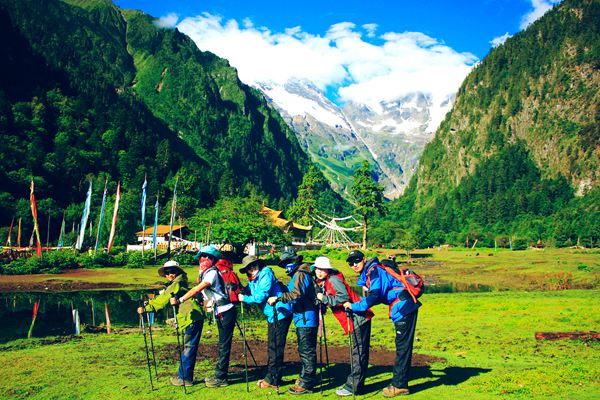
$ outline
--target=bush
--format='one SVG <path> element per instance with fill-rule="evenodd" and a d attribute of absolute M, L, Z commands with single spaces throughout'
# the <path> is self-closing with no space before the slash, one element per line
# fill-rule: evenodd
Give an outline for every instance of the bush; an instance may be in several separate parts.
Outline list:
<path fill-rule="evenodd" d="M 512 243 L 512 250 L 526 250 L 528 246 L 528 242 L 526 239 L 518 238 L 519 239 L 515 239 Z"/>
<path fill-rule="evenodd" d="M 193 266 L 198 264 L 198 261 L 194 260 L 195 254 L 187 253 L 181 253 L 183 254 L 179 254 L 172 258 L 176 261 L 181 265 L 186 265 Z"/>

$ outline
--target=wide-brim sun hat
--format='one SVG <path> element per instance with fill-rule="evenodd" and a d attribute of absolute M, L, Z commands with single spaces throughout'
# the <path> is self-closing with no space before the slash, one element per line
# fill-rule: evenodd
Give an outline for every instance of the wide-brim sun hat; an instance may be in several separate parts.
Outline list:
<path fill-rule="evenodd" d="M 335 268 L 331 266 L 330 260 L 326 257 L 324 256 L 320 256 L 315 259 L 315 263 L 311 266 L 311 270 L 318 269 L 322 270 L 326 270 L 331 273 L 334 273 L 339 272 Z"/>
<path fill-rule="evenodd" d="M 264 265 L 264 261 L 252 255 L 248 255 L 243 258 L 242 262 L 242 266 L 240 269 L 240 273 L 245 273 L 249 270 L 248 269 L 254 266 L 256 266 L 260 269 Z"/>
<path fill-rule="evenodd" d="M 180 266 L 178 262 L 173 260 L 168 260 L 170 261 L 165 262 L 163 266 L 158 269 L 158 272 L 159 276 L 164 277 L 166 276 L 165 270 L 176 270 L 178 275 L 185 273 L 183 269 Z"/>

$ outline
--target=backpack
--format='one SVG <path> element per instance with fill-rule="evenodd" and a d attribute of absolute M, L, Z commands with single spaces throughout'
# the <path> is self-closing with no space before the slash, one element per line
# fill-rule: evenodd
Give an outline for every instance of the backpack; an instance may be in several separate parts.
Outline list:
<path fill-rule="evenodd" d="M 424 284 L 423 280 L 420 276 L 410 269 L 405 269 L 399 268 L 395 262 L 391 260 L 384 260 L 375 266 L 382 269 L 391 276 L 402 283 L 405 289 L 411 297 L 414 303 L 417 303 L 417 299 L 424 293 Z"/>
<path fill-rule="evenodd" d="M 223 279 L 226 290 L 229 295 L 230 302 L 235 303 L 239 303 L 238 296 L 242 291 L 242 286 L 240 280 L 238 276 L 233 270 L 233 265 L 231 261 L 226 259 L 219 259 L 215 265 L 219 271 Z"/>

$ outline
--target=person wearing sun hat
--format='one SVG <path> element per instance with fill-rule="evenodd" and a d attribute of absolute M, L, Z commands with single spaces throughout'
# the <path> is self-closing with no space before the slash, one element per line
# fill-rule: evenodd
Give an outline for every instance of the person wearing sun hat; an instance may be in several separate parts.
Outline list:
<path fill-rule="evenodd" d="M 200 305 L 194 300 L 181 305 L 178 309 L 176 316 L 179 328 L 183 338 L 183 351 L 181 357 L 181 361 L 177 376 L 171 378 L 171 384 L 178 386 L 192 386 L 194 369 L 204 322 L 204 315 Z M 177 262 L 173 260 L 169 260 L 162 265 L 158 270 L 158 275 L 167 279 L 168 283 L 166 289 L 162 290 L 159 295 L 149 300 L 145 307 L 138 307 L 137 311 L 140 315 L 145 312 L 155 312 L 168 306 L 173 295 L 178 296 L 184 295 L 188 290 L 188 286 L 187 275 Z"/>
<path fill-rule="evenodd" d="M 257 382 L 257 386 L 263 389 L 276 388 L 281 384 L 284 362 L 284 353 L 287 335 L 292 319 L 292 311 L 291 304 L 279 302 L 274 306 L 267 305 L 267 299 L 272 296 L 280 296 L 287 288 L 276 278 L 271 268 L 265 266 L 264 261 L 252 255 L 249 255 L 243 258 L 240 273 L 246 274 L 249 283 L 244 289 L 242 294 L 238 295 L 238 299 L 245 304 L 257 304 L 262 310 L 267 319 L 268 325 L 267 370 L 265 377 Z"/>
<path fill-rule="evenodd" d="M 215 263 L 221 258 L 221 254 L 214 246 L 208 245 L 202 247 L 196 256 L 199 261 L 199 283 L 182 296 L 171 300 L 171 304 L 176 303 L 184 304 L 202 293 L 203 303 L 206 313 L 211 313 L 216 321 L 219 333 L 218 358 L 214 376 L 205 378 L 205 385 L 212 388 L 228 386 L 227 379 L 233 334 L 237 317 L 237 309 L 231 301 L 223 278 Z"/>
<path fill-rule="evenodd" d="M 369 355 L 371 328 L 371 319 L 374 314 L 369 308 L 364 312 L 350 313 L 350 321 L 342 304 L 347 301 L 359 301 L 360 297 L 353 291 L 345 280 L 343 274 L 331 266 L 330 260 L 326 257 L 321 256 L 316 258 L 312 268 L 316 278 L 316 283 L 323 289 L 323 293 L 317 293 L 317 299 L 325 305 L 330 307 L 334 315 L 346 333 L 352 335 L 352 357 L 351 370 L 344 385 L 335 390 L 338 396 L 351 396 L 361 391 L 364 386 L 369 359 Z"/>

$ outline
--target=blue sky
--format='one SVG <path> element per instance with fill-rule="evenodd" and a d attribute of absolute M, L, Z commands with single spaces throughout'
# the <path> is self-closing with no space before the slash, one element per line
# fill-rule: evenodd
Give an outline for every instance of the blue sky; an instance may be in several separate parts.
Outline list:
<path fill-rule="evenodd" d="M 419 0 L 372 1 L 358 0 L 249 1 L 225 0 L 114 0 L 119 7 L 139 9 L 157 18 L 157 25 L 166 28 L 176 27 L 193 39 L 201 50 L 207 50 L 227 59 L 238 69 L 241 80 L 249 84 L 271 80 L 275 83 L 283 83 L 289 78 L 309 79 L 336 101 L 354 100 L 367 104 L 390 100 L 415 90 L 427 92 L 441 102 L 456 90 L 471 68 L 488 53 L 492 46 L 500 44 L 548 11 L 559 0 L 485 0 L 477 1 Z"/>

